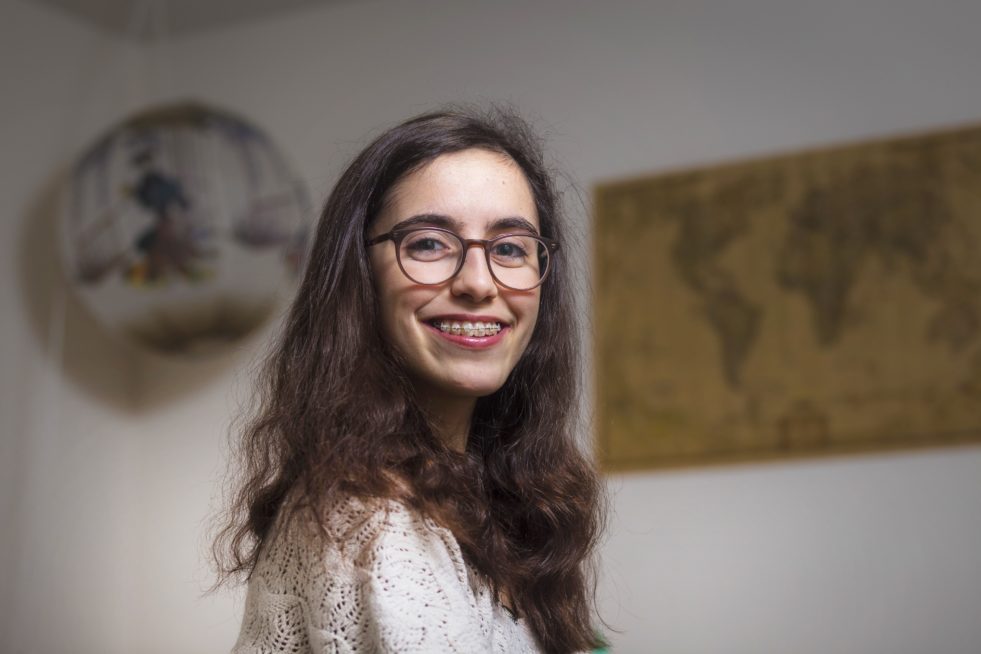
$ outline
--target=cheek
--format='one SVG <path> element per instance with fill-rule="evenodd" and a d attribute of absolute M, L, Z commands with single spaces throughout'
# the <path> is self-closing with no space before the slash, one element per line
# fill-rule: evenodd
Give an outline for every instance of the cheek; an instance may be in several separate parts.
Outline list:
<path fill-rule="evenodd" d="M 406 323 L 413 318 L 413 311 L 408 301 L 408 297 L 396 287 L 390 284 L 380 284 L 378 290 L 380 306 L 380 316 L 382 321 L 383 331 L 389 342 L 398 345 L 407 332 Z"/>
<path fill-rule="evenodd" d="M 540 293 L 536 293 L 533 297 L 522 298 L 521 302 L 515 305 L 516 310 L 520 312 L 521 319 L 525 326 L 524 333 L 522 339 L 522 351 L 526 348 L 531 339 L 537 324 L 540 307 Z"/>
<path fill-rule="evenodd" d="M 397 270 L 380 271 L 375 280 L 375 286 L 379 304 L 379 313 L 383 331 L 389 343 L 401 350 L 417 348 L 419 344 L 415 342 L 419 335 L 418 312 L 433 299 L 435 290 L 414 285 L 405 278 L 401 271 Z"/>
<path fill-rule="evenodd" d="M 393 323 L 398 314 L 400 296 L 399 285 L 401 274 L 397 269 L 397 264 L 393 261 L 388 261 L 386 257 L 378 256 L 372 253 L 371 263 L 373 282 L 379 305 L 379 312 L 383 325 L 385 333 L 391 334 Z"/>

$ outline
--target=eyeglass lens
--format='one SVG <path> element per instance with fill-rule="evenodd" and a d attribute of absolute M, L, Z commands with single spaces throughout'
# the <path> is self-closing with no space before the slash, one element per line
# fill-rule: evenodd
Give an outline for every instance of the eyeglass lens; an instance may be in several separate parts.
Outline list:
<path fill-rule="evenodd" d="M 401 242 L 398 254 L 403 270 L 412 280 L 422 284 L 438 284 L 446 281 L 453 276 L 466 253 L 463 242 L 457 237 L 449 233 L 435 230 L 418 230 L 405 235 Z M 548 264 L 548 250 L 544 243 L 531 236 L 511 235 L 493 241 L 487 245 L 492 274 L 502 284 L 516 290 L 532 289 L 539 284 Z"/>

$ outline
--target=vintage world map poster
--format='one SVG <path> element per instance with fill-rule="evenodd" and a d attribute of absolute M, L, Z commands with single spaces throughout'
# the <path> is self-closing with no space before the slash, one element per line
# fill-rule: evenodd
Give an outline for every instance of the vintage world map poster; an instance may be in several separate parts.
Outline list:
<path fill-rule="evenodd" d="M 594 220 L 594 321 L 598 454 L 607 471 L 776 457 L 981 441 L 981 127 L 822 150 L 603 185 L 596 189 Z"/>

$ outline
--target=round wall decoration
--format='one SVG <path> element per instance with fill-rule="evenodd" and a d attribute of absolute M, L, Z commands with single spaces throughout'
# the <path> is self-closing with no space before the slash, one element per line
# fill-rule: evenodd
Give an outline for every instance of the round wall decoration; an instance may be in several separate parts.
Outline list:
<path fill-rule="evenodd" d="M 197 104 L 185 103 L 146 110 L 116 126 L 89 148 L 72 168 L 62 218 L 62 253 L 68 275 L 83 301 L 103 324 L 135 342 L 159 352 L 190 355 L 218 351 L 248 335 L 273 313 L 280 295 L 292 287 L 302 267 L 306 251 L 310 205 L 303 183 L 290 169 L 280 151 L 259 128 L 227 112 Z"/>

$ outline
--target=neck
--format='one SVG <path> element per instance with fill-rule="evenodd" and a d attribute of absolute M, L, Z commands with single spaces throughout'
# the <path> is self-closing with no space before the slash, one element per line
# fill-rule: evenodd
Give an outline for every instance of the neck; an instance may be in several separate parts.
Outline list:
<path fill-rule="evenodd" d="M 438 395 L 431 395 L 421 399 L 423 408 L 430 421 L 437 436 L 450 448 L 458 452 L 465 452 L 473 413 L 477 398 Z"/>

